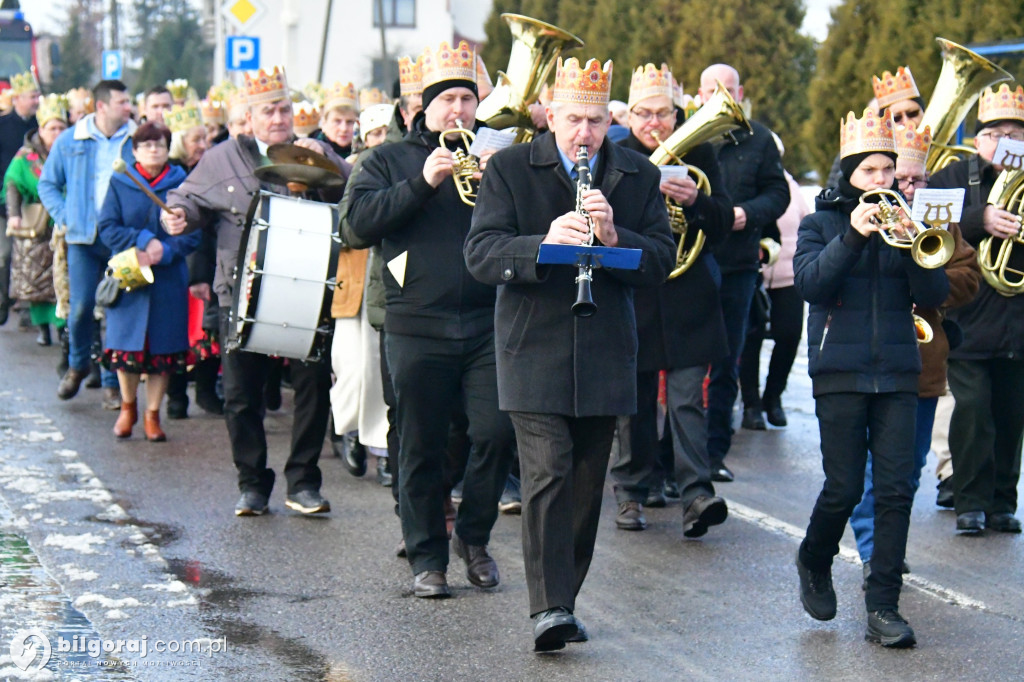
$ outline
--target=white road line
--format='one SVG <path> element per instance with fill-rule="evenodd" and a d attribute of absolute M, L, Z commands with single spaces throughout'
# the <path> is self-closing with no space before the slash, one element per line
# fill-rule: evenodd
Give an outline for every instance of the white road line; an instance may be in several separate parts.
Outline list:
<path fill-rule="evenodd" d="M 1016 621 L 1020 618 L 1001 612 L 978 600 L 929 580 L 913 574 L 906 574 L 903 582 L 939 600 L 959 606 L 1006 617 Z M 765 513 L 727 498 L 730 515 L 734 516 L 771 532 L 801 541 L 805 534 L 805 530 Z M 847 547 L 840 546 L 839 558 L 848 563 L 859 566 L 862 562 L 857 552 Z"/>

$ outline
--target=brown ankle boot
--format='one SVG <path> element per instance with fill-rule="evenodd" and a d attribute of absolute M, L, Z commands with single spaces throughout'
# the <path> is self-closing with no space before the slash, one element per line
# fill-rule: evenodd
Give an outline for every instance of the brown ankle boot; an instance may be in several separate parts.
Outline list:
<path fill-rule="evenodd" d="M 137 420 L 137 402 L 122 402 L 118 418 L 115 423 L 113 430 L 114 435 L 120 439 L 130 438 L 132 433 L 133 427 Z"/>
<path fill-rule="evenodd" d="M 166 441 L 166 434 L 161 430 L 160 422 L 159 409 L 155 410 L 150 410 L 146 409 L 144 416 L 144 429 L 147 440 L 151 442 L 161 442 Z"/>

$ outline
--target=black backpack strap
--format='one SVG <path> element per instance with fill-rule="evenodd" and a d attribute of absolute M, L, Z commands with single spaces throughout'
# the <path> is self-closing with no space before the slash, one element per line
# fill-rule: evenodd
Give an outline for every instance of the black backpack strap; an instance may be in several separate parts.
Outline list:
<path fill-rule="evenodd" d="M 974 154 L 968 158 L 969 189 L 970 193 L 968 204 L 972 206 L 977 206 L 981 204 L 980 187 L 981 182 L 978 155 Z"/>

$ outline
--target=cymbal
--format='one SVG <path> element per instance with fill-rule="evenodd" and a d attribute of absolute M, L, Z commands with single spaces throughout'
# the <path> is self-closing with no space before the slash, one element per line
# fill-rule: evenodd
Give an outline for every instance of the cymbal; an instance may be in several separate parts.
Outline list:
<path fill-rule="evenodd" d="M 315 166 L 286 163 L 279 163 L 256 168 L 254 174 L 260 180 L 280 185 L 287 185 L 291 183 L 298 183 L 304 185 L 309 189 L 315 189 L 341 186 L 344 181 L 337 170 L 329 170 Z"/>
<path fill-rule="evenodd" d="M 291 164 L 320 168 L 340 175 L 338 170 L 325 155 L 294 144 L 276 144 L 268 146 L 267 155 L 274 165 Z"/>

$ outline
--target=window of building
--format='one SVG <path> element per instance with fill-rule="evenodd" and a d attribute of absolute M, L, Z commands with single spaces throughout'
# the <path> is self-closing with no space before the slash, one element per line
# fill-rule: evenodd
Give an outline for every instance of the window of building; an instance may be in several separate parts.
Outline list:
<path fill-rule="evenodd" d="M 380 27 L 381 10 L 383 9 L 384 27 L 396 27 L 411 28 L 415 27 L 415 13 L 416 5 L 415 0 L 373 0 L 373 27 Z"/>

